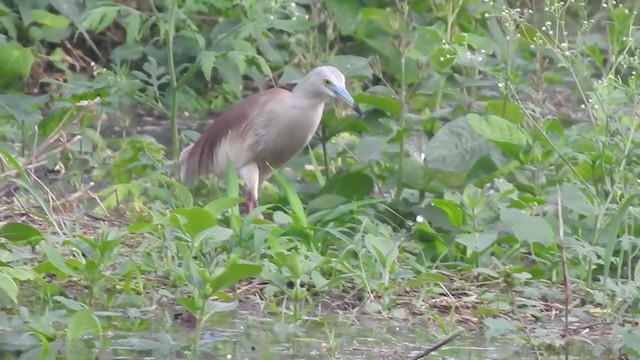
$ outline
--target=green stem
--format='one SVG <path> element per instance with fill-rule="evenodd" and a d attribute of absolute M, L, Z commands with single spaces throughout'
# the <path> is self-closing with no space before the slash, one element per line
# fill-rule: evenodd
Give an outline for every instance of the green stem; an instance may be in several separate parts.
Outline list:
<path fill-rule="evenodd" d="M 329 165 L 328 154 L 326 144 L 326 128 L 323 126 L 321 126 L 321 143 L 323 155 L 324 167 L 324 172 L 325 179 L 326 181 L 329 177 Z"/>
<path fill-rule="evenodd" d="M 404 134 L 406 118 L 405 115 L 405 105 L 406 95 L 405 74 L 406 74 L 405 67 L 405 59 L 404 48 L 402 51 L 400 62 L 401 60 L 401 99 L 400 99 L 402 107 L 401 118 L 400 117 L 402 135 L 400 138 L 399 151 L 400 159 L 398 166 L 398 180 L 396 192 L 395 196 L 395 200 L 398 204 L 402 195 L 403 189 L 403 185 L 402 181 L 403 175 L 403 167 L 405 152 L 405 139 Z"/>
<path fill-rule="evenodd" d="M 173 44 L 175 32 L 176 13 L 177 5 L 177 0 L 172 0 L 169 20 L 168 33 L 168 42 L 167 46 L 168 64 L 171 86 L 171 106 L 170 113 L 171 135 L 172 155 L 173 159 L 177 159 L 179 156 L 179 143 L 177 117 L 177 109 L 178 105 L 177 100 L 177 92 L 178 86 L 175 68 L 173 50 Z"/>

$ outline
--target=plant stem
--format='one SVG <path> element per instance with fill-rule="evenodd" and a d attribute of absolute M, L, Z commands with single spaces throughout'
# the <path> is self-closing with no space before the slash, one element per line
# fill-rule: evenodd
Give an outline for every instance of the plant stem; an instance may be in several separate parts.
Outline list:
<path fill-rule="evenodd" d="M 326 143 L 326 136 L 327 138 L 326 128 L 323 126 L 321 126 L 321 143 L 323 155 L 324 167 L 324 173 L 325 179 L 329 179 L 329 163 L 327 150 Z"/>
<path fill-rule="evenodd" d="M 176 160 L 179 156 L 179 142 L 177 120 L 177 92 L 178 86 L 175 68 L 173 50 L 173 44 L 175 32 L 176 13 L 177 5 L 177 0 L 171 0 L 171 6 L 168 29 L 168 41 L 167 46 L 168 64 L 171 86 L 171 107 L 169 117 L 170 115 L 171 133 L 172 158 Z"/>
<path fill-rule="evenodd" d="M 401 63 L 401 80 L 400 78 L 401 86 L 401 97 L 400 101 L 402 106 L 401 119 L 400 117 L 401 126 L 400 131 L 404 132 L 400 138 L 399 151 L 400 157 L 398 167 L 398 180 L 396 192 L 395 197 L 395 201 L 399 202 L 401 198 L 403 190 L 403 167 L 405 152 L 405 139 L 404 134 L 406 118 L 405 115 L 406 86 L 405 85 L 405 59 L 404 50 L 403 48 L 400 61 Z"/>

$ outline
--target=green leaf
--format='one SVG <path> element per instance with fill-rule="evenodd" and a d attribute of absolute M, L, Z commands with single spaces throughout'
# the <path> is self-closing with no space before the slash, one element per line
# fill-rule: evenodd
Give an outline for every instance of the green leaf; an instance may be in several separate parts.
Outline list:
<path fill-rule="evenodd" d="M 44 10 L 36 9 L 31 9 L 30 14 L 32 21 L 58 29 L 62 29 L 68 27 L 70 23 L 69 19 L 63 16 L 57 15 Z"/>
<path fill-rule="evenodd" d="M 211 78 L 211 74 L 217 58 L 218 53 L 214 51 L 205 51 L 200 54 L 199 59 L 200 66 L 204 76 L 208 82 Z"/>
<path fill-rule="evenodd" d="M 212 212 L 200 207 L 193 207 L 191 208 L 181 208 L 173 211 L 174 216 L 170 216 L 170 224 L 175 227 L 184 231 L 192 240 L 200 233 L 216 224 L 217 222 L 216 216 Z M 176 215 L 184 217 L 184 221 L 182 224 Z"/>
<path fill-rule="evenodd" d="M 223 289 L 234 285 L 241 280 L 259 275 L 262 271 L 262 266 L 256 264 L 232 262 L 225 270 L 210 281 L 210 285 L 214 294 Z"/>
<path fill-rule="evenodd" d="M 354 97 L 355 101 L 361 104 L 371 105 L 379 109 L 384 111 L 390 115 L 396 117 L 401 116 L 403 109 L 402 104 L 397 100 L 391 97 L 383 97 L 370 94 L 366 93 L 355 94 Z"/>
<path fill-rule="evenodd" d="M 77 340 L 87 335 L 101 334 L 101 326 L 99 321 L 93 314 L 91 310 L 86 308 L 76 312 L 71 318 L 68 325 L 67 332 L 67 337 L 71 340 Z"/>
<path fill-rule="evenodd" d="M 421 274 L 416 277 L 409 280 L 403 286 L 412 287 L 421 287 L 427 284 L 432 283 L 444 283 L 449 282 L 449 278 L 441 274 L 434 272 L 426 272 Z"/>
<path fill-rule="evenodd" d="M 523 121 L 525 117 L 525 114 L 521 107 L 517 104 L 500 100 L 492 100 L 487 102 L 486 106 L 486 110 L 492 114 L 506 119 L 507 120 L 512 123 L 519 123 Z"/>
<path fill-rule="evenodd" d="M 290 253 L 279 252 L 273 255 L 276 260 L 281 264 L 285 266 L 290 272 L 293 279 L 300 279 L 304 275 L 305 271 L 305 267 L 303 263 L 303 260 L 300 254 L 295 252 Z"/>
<path fill-rule="evenodd" d="M 560 188 L 561 200 L 562 206 L 563 206 L 575 211 L 580 214 L 588 216 L 592 216 L 596 214 L 596 209 L 589 201 L 582 191 L 575 184 L 569 183 L 563 183 Z M 554 203 L 557 203 L 557 199 L 554 195 Z M 557 191 L 553 193 L 557 195 Z"/>
<path fill-rule="evenodd" d="M 18 287 L 11 277 L 5 274 L 0 274 L 0 289 L 17 305 L 18 303 L 17 299 L 18 291 Z"/>
<path fill-rule="evenodd" d="M 88 30 L 91 30 L 100 33 L 101 32 L 111 25 L 119 13 L 120 7 L 118 4 L 106 4 L 101 6 L 97 7 L 86 12 L 83 19 L 82 26 Z"/>
<path fill-rule="evenodd" d="M 484 325 L 488 327 L 487 334 L 494 337 L 504 336 L 506 334 L 511 334 L 515 332 L 517 326 L 513 322 L 503 318 L 487 318 L 483 320 Z"/>
<path fill-rule="evenodd" d="M 179 297 L 175 299 L 178 302 L 190 312 L 193 314 L 197 314 L 199 313 L 199 309 L 194 299 L 193 298 Z"/>
<path fill-rule="evenodd" d="M 343 72 L 346 78 L 361 77 L 369 79 L 373 77 L 373 70 L 371 66 L 368 58 L 359 56 L 349 55 L 336 55 L 338 56 L 333 56 L 329 62 L 329 64 L 334 66 Z"/>
<path fill-rule="evenodd" d="M 546 246 L 552 243 L 555 238 L 551 228 L 547 221 L 541 217 L 536 216 L 532 216 L 518 209 L 508 208 L 502 208 L 500 215 L 501 220 L 505 222 L 511 229 L 516 237 L 521 241 L 526 241 L 532 244 L 535 243 L 539 243 Z"/>
<path fill-rule="evenodd" d="M 35 60 L 35 58 L 30 49 L 26 48 L 15 42 L 7 42 L 0 44 L 0 64 L 2 64 L 2 68 L 0 70 L 0 83 L 10 84 L 19 78 L 25 79 L 30 75 L 32 66 Z"/>
<path fill-rule="evenodd" d="M 284 191 L 290 205 L 293 211 L 301 225 L 306 227 L 308 225 L 308 221 L 304 207 L 300 198 L 297 193 L 286 180 L 279 172 L 274 172 L 273 176 Z"/>
<path fill-rule="evenodd" d="M 493 141 L 513 144 L 516 145 L 523 146 L 528 142 L 528 138 L 520 128 L 503 118 L 493 115 L 489 115 L 482 117 L 476 114 L 468 114 L 467 117 L 472 128 L 480 135 L 486 139 Z"/>
<path fill-rule="evenodd" d="M 383 237 L 376 236 L 372 234 L 367 234 L 365 237 L 365 245 L 372 255 L 376 257 L 378 261 L 385 269 L 389 269 L 391 265 L 396 259 L 399 253 L 397 243 L 387 238 Z"/>
<path fill-rule="evenodd" d="M 12 242 L 20 243 L 24 242 L 29 244 L 34 245 L 38 243 L 44 239 L 40 231 L 30 225 L 23 223 L 11 222 L 5 224 L 0 227 L 0 237 Z"/>
<path fill-rule="evenodd" d="M 309 202 L 307 206 L 307 212 L 312 213 L 319 211 L 330 209 L 344 204 L 349 201 L 341 196 L 333 194 L 322 194 Z"/>
<path fill-rule="evenodd" d="M 121 21 L 126 30 L 126 38 L 125 43 L 129 44 L 133 43 L 139 40 L 140 33 L 141 19 L 141 15 L 136 12 L 132 12 Z"/>
<path fill-rule="evenodd" d="M 494 150 L 495 146 L 479 135 L 471 126 L 466 117 L 462 117 L 448 123 L 440 129 L 426 145 L 425 150 L 426 162 L 428 166 L 438 169 L 451 172 L 468 172 L 477 160 Z"/>
<path fill-rule="evenodd" d="M 618 235 L 623 221 L 631 204 L 638 196 L 638 194 L 633 194 L 626 199 L 619 207 L 614 215 L 611 217 L 598 237 L 598 244 L 605 242 L 604 269 L 604 278 L 607 279 L 609 274 L 611 262 L 615 246 L 619 239 Z"/>
<path fill-rule="evenodd" d="M 455 241 L 465 246 L 469 249 L 475 252 L 481 252 L 489 247 L 494 244 L 498 237 L 498 233 L 493 231 L 486 231 L 486 232 L 466 234 L 460 234 L 456 237 Z"/>
<path fill-rule="evenodd" d="M 68 308 L 75 311 L 79 311 L 83 309 L 86 309 L 86 307 L 83 303 L 61 296 L 57 295 L 53 297 L 53 299 L 58 301 L 64 305 Z"/>
<path fill-rule="evenodd" d="M 325 3 L 326 8 L 330 15 L 330 18 L 337 23 L 336 24 L 343 35 L 352 35 L 356 29 L 357 21 L 353 20 L 357 18 L 360 10 L 360 6 L 357 2 L 338 0 L 326 0 Z"/>
<path fill-rule="evenodd" d="M 363 162 L 375 161 L 379 161 L 381 160 L 385 150 L 390 150 L 393 148 L 397 148 L 397 144 L 387 144 L 386 137 L 380 136 L 366 136 L 361 138 L 356 147 L 354 151 L 355 154 L 358 159 Z"/>
<path fill-rule="evenodd" d="M 463 218 L 463 213 L 459 205 L 452 202 L 448 200 L 442 199 L 434 199 L 432 202 L 434 206 L 444 211 L 447 215 L 451 224 L 455 227 L 461 227 Z"/>
<path fill-rule="evenodd" d="M 363 199 L 370 195 L 374 188 L 374 182 L 370 175 L 357 171 L 355 172 L 347 172 L 339 173 L 328 179 L 324 187 L 318 192 L 321 194 L 334 194 L 350 200 L 354 200 Z"/>
<path fill-rule="evenodd" d="M 67 265 L 67 263 L 62 257 L 58 249 L 55 248 L 48 244 L 44 243 L 41 246 L 50 262 L 53 266 L 64 273 L 69 276 L 76 277 L 81 277 Z"/>

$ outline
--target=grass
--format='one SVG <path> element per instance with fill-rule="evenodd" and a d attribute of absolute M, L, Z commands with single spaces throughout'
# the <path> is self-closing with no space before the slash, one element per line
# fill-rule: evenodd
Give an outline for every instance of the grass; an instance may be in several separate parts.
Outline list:
<path fill-rule="evenodd" d="M 311 6 L 245 1 L 233 6 L 199 1 L 124 5 L 91 2 L 77 9 L 78 18 L 62 10 L 33 7 L 36 18 L 31 24 L 12 3 L 3 7 L 0 55 L 23 59 L 0 71 L 0 140 L 0 303 L 6 315 L 0 318 L 0 328 L 14 329 L 0 337 L 1 345 L 16 354 L 85 354 L 99 347 L 181 352 L 184 357 L 233 354 L 225 344 L 206 338 L 213 324 L 243 313 L 275 322 L 289 345 L 295 343 L 296 328 L 319 326 L 326 334 L 325 355 L 335 358 L 348 353 L 347 345 L 337 341 L 342 319 L 380 324 L 422 320 L 439 331 L 438 338 L 420 340 L 436 343 L 464 327 L 467 336 L 484 335 L 491 345 L 503 341 L 541 357 L 579 354 L 585 342 L 594 358 L 637 357 L 640 256 L 637 227 L 637 10 L 634 2 L 545 1 L 517 7 L 490 1 L 379 2 L 368 5 L 330 0 Z M 366 115 L 357 119 L 337 108 L 326 112 L 318 138 L 261 190 L 261 208 L 268 220 L 240 212 L 240 185 L 232 170 L 222 182 L 207 178 L 190 188 L 176 181 L 175 147 L 197 137 L 192 120 L 226 109 L 239 98 L 278 79 L 282 87 L 322 62 L 341 68 Z M 171 132 L 171 144 L 125 128 L 142 123 L 136 115 L 157 112 L 156 133 Z M 79 29 L 96 45 L 85 46 L 68 34 Z M 407 346 L 397 350 L 412 357 L 429 345 Z M 174 324 L 186 325 L 193 336 L 184 340 Z M 450 343 L 438 352 L 464 357 Z M 147 333 L 165 334 L 151 342 Z M 113 333 L 128 333 L 125 343 Z"/>

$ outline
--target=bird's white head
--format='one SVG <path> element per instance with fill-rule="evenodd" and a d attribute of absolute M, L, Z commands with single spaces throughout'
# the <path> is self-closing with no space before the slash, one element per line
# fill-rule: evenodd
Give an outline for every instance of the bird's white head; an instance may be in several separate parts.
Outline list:
<path fill-rule="evenodd" d="M 361 110 L 358 104 L 349 93 L 346 87 L 345 80 L 345 76 L 336 68 L 332 66 L 321 66 L 314 69 L 310 72 L 307 75 L 297 87 L 313 93 L 316 96 L 320 96 L 328 98 L 335 98 L 344 102 L 354 109 L 356 113 L 361 114 Z"/>

